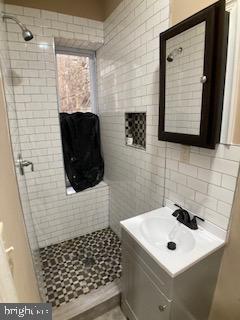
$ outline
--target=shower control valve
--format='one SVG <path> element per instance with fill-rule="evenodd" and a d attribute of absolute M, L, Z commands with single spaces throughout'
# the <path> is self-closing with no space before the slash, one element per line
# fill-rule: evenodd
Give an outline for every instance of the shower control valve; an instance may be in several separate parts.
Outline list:
<path fill-rule="evenodd" d="M 34 169 L 34 165 L 33 162 L 27 160 L 23 160 L 21 154 L 19 154 L 18 157 L 16 165 L 17 168 L 18 166 L 20 173 L 20 175 L 24 175 L 25 174 L 24 169 L 24 167 L 31 166 L 31 170 L 33 173 Z"/>

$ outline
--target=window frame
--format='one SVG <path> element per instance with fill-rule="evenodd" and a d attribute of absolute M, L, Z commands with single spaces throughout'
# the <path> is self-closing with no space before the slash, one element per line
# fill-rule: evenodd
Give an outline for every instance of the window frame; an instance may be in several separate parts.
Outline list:
<path fill-rule="evenodd" d="M 74 56 L 87 57 L 89 58 L 90 84 L 90 90 L 91 108 L 91 112 L 97 114 L 98 114 L 97 93 L 97 79 L 96 58 L 96 52 L 92 50 L 88 50 L 76 48 L 64 47 L 60 46 L 56 46 L 55 48 L 56 64 L 56 71 L 57 87 L 58 103 L 59 113 L 61 112 L 60 109 L 61 108 L 59 90 L 58 81 L 57 54 L 70 55 Z"/>

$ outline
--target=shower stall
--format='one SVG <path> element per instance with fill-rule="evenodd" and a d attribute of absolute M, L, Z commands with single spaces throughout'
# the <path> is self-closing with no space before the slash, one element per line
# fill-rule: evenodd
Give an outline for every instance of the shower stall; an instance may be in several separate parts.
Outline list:
<path fill-rule="evenodd" d="M 90 188 L 78 193 L 66 191 L 66 177 L 64 168 L 59 117 L 59 103 L 57 95 L 57 76 L 55 47 L 59 48 L 73 46 L 72 51 L 76 52 L 77 48 L 83 47 L 85 56 L 91 51 L 91 57 L 95 58 L 95 52 L 103 43 L 102 35 L 89 42 L 77 40 L 70 43 L 63 38 L 53 37 L 57 30 L 52 29 L 52 36 L 46 37 L 44 27 L 36 27 L 36 18 L 24 16 L 23 8 L 19 7 L 20 14 L 16 16 L 13 12 L 2 13 L 1 28 L 1 65 L 8 111 L 9 126 L 16 173 L 27 232 L 42 300 L 51 303 L 54 308 L 62 306 L 101 287 L 117 281 L 121 275 L 121 246 L 119 238 L 113 230 L 109 228 L 109 188 L 107 183 L 103 181 L 94 187 Z M 30 21 L 25 26 L 24 21 Z"/>

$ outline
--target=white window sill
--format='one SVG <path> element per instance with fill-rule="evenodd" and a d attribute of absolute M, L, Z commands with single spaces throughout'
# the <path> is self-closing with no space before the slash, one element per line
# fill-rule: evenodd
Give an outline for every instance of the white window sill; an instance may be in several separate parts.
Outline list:
<path fill-rule="evenodd" d="M 102 187 L 106 187 L 109 186 L 105 183 L 107 182 L 101 181 L 99 184 L 91 188 L 86 189 L 81 192 L 89 191 L 94 190 L 95 190 Z M 71 187 L 67 187 L 66 189 L 67 195 L 77 194 L 76 193 L 76 191 Z"/>

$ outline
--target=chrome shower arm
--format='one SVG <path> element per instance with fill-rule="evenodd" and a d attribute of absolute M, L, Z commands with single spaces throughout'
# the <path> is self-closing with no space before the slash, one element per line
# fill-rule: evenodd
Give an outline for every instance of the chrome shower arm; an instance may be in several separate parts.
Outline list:
<path fill-rule="evenodd" d="M 27 29 L 26 26 L 15 17 L 11 15 L 7 14 L 3 12 L 2 13 L 2 18 L 3 20 L 8 19 L 14 20 L 22 29 Z"/>

